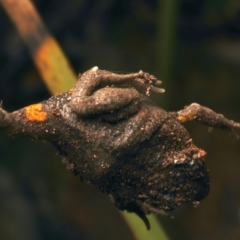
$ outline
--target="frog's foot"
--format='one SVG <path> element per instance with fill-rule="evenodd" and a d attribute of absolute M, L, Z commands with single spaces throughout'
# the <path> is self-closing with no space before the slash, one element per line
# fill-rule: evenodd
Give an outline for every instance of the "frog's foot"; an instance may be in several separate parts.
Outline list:
<path fill-rule="evenodd" d="M 154 76 L 148 73 L 144 72 L 141 70 L 135 75 L 137 75 L 135 79 L 133 84 L 138 87 L 146 89 L 146 95 L 149 96 L 150 94 L 150 92 L 162 93 L 165 92 L 165 89 L 157 87 L 157 86 L 161 85 L 162 81 L 159 80 Z"/>

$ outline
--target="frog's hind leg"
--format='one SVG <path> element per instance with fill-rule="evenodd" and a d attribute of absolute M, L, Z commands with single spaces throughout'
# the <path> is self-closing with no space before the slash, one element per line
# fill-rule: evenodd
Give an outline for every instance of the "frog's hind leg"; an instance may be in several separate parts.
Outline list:
<path fill-rule="evenodd" d="M 136 89 L 130 88 L 117 88 L 105 87 L 94 92 L 91 96 L 83 97 L 76 97 L 72 99 L 69 105 L 74 112 L 81 116 L 88 116 L 96 114 L 101 114 L 105 115 L 107 114 L 111 114 L 119 110 L 123 110 L 120 115 L 125 115 L 119 118 L 125 118 L 125 116 L 130 115 L 138 111 L 139 107 L 139 103 L 140 95 Z"/>
<path fill-rule="evenodd" d="M 136 73 L 124 74 L 119 74 L 103 70 L 101 70 L 97 67 L 94 67 L 89 70 L 81 75 L 79 75 L 79 79 L 75 87 L 73 92 L 73 96 L 90 96 L 94 91 L 98 89 L 106 86 L 123 87 L 135 87 L 139 89 L 144 89 L 144 90 L 148 96 L 150 92 L 162 93 L 166 90 L 158 87 L 162 82 L 152 75 L 149 74 L 140 70 L 140 71 Z"/>

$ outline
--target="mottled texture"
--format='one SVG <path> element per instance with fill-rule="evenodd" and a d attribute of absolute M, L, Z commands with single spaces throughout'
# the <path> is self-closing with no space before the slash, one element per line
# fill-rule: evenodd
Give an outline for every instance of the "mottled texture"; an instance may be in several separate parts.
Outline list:
<path fill-rule="evenodd" d="M 117 208 L 135 213 L 142 218 L 148 228 L 151 228 L 145 215 L 152 212 L 157 213 L 167 213 L 178 208 L 183 202 L 193 202 L 194 206 L 209 193 L 209 180 L 208 171 L 205 166 L 204 158 L 205 152 L 194 145 L 187 131 L 180 123 L 194 119 L 207 125 L 231 130 L 239 125 L 208 109 L 197 104 L 193 104 L 178 112 L 169 113 L 154 104 L 145 94 L 149 95 L 151 91 L 164 92 L 164 90 L 157 87 L 161 82 L 151 75 L 143 72 L 128 74 L 116 74 L 99 69 L 95 67 L 80 75 L 75 87 L 70 91 L 51 98 L 39 104 L 24 108 L 9 114 L 0 107 L 0 127 L 13 135 L 25 135 L 35 139 L 42 139 L 50 141 L 59 151 L 63 164 L 76 175 L 82 179 L 95 185 L 104 193 L 109 194 Z M 45 119 L 38 120 L 43 114 Z"/>

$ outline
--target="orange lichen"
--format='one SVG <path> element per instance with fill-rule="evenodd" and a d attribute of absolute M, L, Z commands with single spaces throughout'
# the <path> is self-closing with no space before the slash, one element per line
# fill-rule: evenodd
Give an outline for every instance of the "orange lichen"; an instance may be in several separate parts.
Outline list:
<path fill-rule="evenodd" d="M 42 110 L 42 104 L 33 104 L 35 105 L 31 105 L 27 107 L 25 107 L 25 114 L 27 119 L 31 121 L 45 121 L 47 118 L 47 113 L 43 111 Z"/>

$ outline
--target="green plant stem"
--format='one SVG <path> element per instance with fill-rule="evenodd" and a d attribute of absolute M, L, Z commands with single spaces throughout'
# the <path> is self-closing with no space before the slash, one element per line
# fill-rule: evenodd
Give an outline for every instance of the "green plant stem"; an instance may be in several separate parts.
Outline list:
<path fill-rule="evenodd" d="M 132 232 L 134 235 L 135 239 L 140 240 L 168 240 L 168 238 L 163 229 L 161 225 L 157 219 L 153 214 L 149 215 L 148 218 L 150 222 L 151 226 L 151 228 L 149 231 L 147 230 L 145 225 L 141 219 L 136 215 L 131 213 L 123 212 L 123 215 L 126 220 L 131 228 Z"/>

